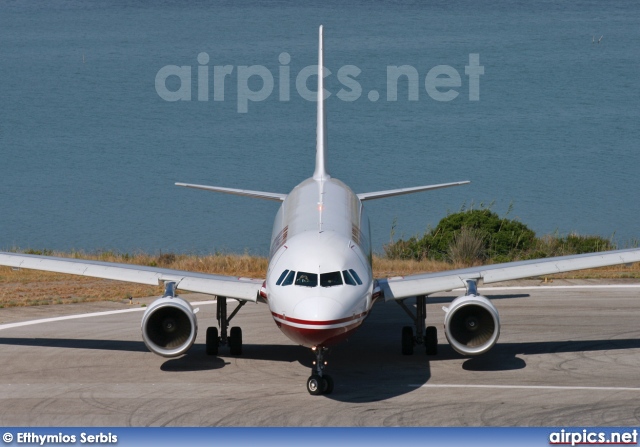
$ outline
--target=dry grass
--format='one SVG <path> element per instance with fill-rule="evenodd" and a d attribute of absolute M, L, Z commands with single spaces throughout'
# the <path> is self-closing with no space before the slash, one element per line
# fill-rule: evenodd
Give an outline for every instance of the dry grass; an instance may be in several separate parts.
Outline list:
<path fill-rule="evenodd" d="M 402 259 L 391 259 L 379 256 L 373 256 L 373 263 L 374 276 L 379 278 L 408 275 L 421 273 L 442 271 L 454 268 L 446 262 L 427 259 L 420 260 Z"/>
<path fill-rule="evenodd" d="M 8 307 L 98 301 L 118 301 L 127 300 L 130 296 L 134 298 L 158 295 L 162 292 L 161 287 L 83 277 L 31 270 L 13 270 L 7 267 L 0 267 L 0 307 Z M 72 253 L 55 253 L 51 255 L 76 258 L 156 266 L 173 269 L 226 275 L 262 278 L 266 275 L 267 265 L 267 258 L 244 255 L 209 255 L 205 256 L 165 254 L 157 255 L 139 254 L 133 255 L 105 252 L 96 254 Z M 447 270 L 456 267 L 465 267 L 461 265 L 453 266 L 449 263 L 429 260 L 418 261 L 412 260 L 394 260 L 374 255 L 373 264 L 375 277 L 389 277 Z M 548 278 L 640 278 L 640 263 L 636 263 L 631 266 L 615 266 L 554 275 Z"/>

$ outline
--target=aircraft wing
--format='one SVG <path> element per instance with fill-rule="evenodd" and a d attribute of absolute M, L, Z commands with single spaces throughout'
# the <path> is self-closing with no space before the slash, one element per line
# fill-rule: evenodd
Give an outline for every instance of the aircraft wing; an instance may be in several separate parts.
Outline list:
<path fill-rule="evenodd" d="M 0 265 L 16 268 L 32 269 L 85 276 L 153 285 L 159 285 L 165 281 L 175 281 L 179 289 L 187 291 L 227 297 L 245 301 L 256 302 L 263 280 L 191 272 L 137 265 L 65 258 L 0 252 Z"/>
<path fill-rule="evenodd" d="M 636 262 L 640 261 L 640 248 L 555 257 L 490 265 L 425 274 L 379 279 L 378 283 L 384 293 L 385 301 L 397 300 L 420 295 L 426 295 L 437 292 L 447 291 L 457 288 L 465 288 L 465 279 L 473 279 L 487 283 L 503 281 L 598 267 Z"/>

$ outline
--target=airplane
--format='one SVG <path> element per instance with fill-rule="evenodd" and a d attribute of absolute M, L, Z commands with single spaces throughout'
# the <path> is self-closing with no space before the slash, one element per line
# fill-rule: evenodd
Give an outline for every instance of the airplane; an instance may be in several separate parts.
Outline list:
<path fill-rule="evenodd" d="M 227 347 L 231 355 L 242 355 L 242 329 L 237 326 L 229 328 L 231 321 L 247 302 L 266 303 L 277 327 L 293 342 L 311 349 L 315 359 L 306 389 L 312 395 L 331 394 L 335 382 L 327 372 L 325 356 L 329 348 L 348 338 L 366 319 L 375 303 L 395 301 L 409 313 L 414 325 L 401 328 L 401 353 L 412 355 L 416 345 L 423 345 L 427 355 L 437 355 L 438 342 L 437 327 L 425 327 L 427 296 L 433 293 L 463 288 L 466 292 L 445 307 L 444 330 L 446 338 L 454 350 L 463 355 L 473 356 L 485 353 L 495 345 L 500 333 L 500 320 L 497 310 L 490 300 L 478 293 L 478 284 L 495 282 L 640 261 L 640 248 L 513 262 L 392 278 L 373 278 L 369 220 L 364 207 L 365 201 L 468 184 L 464 181 L 356 194 L 344 183 L 330 176 L 327 161 L 327 139 L 324 100 L 323 29 L 319 27 L 316 160 L 314 174 L 286 194 L 182 183 L 179 186 L 281 202 L 273 226 L 267 274 L 263 279 L 242 278 L 126 264 L 0 252 L 0 265 L 65 273 L 155 285 L 164 284 L 164 293 L 145 309 L 141 324 L 142 337 L 149 350 L 164 357 L 176 357 L 185 354 L 195 342 L 198 328 L 196 311 L 188 301 L 177 295 L 177 289 L 216 296 L 217 325 L 206 329 L 206 354 L 217 356 L 221 345 Z M 234 299 L 239 303 L 229 315 L 227 302 Z M 415 311 L 404 301 L 415 296 Z"/>

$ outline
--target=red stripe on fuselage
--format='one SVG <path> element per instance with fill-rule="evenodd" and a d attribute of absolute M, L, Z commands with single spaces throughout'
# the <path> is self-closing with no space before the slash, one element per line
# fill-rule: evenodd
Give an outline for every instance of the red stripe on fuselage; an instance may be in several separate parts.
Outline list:
<path fill-rule="evenodd" d="M 367 316 L 368 312 L 364 312 L 360 314 L 349 317 L 344 318 L 335 320 L 305 320 L 293 318 L 282 315 L 272 312 L 273 317 L 288 322 L 299 324 L 317 326 L 321 326 L 334 325 L 348 322 L 360 319 Z"/>
<path fill-rule="evenodd" d="M 347 338 L 354 330 L 358 328 L 368 314 L 367 312 L 341 319 L 320 321 L 316 320 L 304 320 L 288 317 L 272 312 L 272 314 L 277 325 L 286 336 L 294 342 L 306 347 L 327 346 L 336 344 Z M 287 323 L 315 326 L 323 326 L 341 324 L 341 326 L 333 328 L 301 328 Z"/>
<path fill-rule="evenodd" d="M 328 329 L 301 328 L 289 325 L 285 323 L 276 320 L 276 324 L 285 335 L 294 342 L 303 346 L 308 347 L 330 346 L 339 343 L 345 339 L 360 326 L 362 321 L 336 328 Z"/>

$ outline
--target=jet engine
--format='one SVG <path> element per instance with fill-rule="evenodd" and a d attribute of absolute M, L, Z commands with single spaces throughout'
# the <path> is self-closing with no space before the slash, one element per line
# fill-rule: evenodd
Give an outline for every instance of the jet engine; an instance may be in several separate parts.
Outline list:
<path fill-rule="evenodd" d="M 455 299 L 448 308 L 442 308 L 446 311 L 445 322 L 445 333 L 448 340 L 453 349 L 463 355 L 477 355 L 485 353 L 493 347 L 498 340 L 500 329 L 499 315 L 495 307 L 486 297 L 478 295 L 465 295 Z"/>
<path fill-rule="evenodd" d="M 166 287 L 165 296 L 156 300 L 148 307 L 143 316 L 141 325 L 143 339 L 149 350 L 164 357 L 177 357 L 188 351 L 195 341 L 197 333 L 197 325 L 196 312 L 189 302 L 175 295 L 175 283 L 169 283 Z"/>

